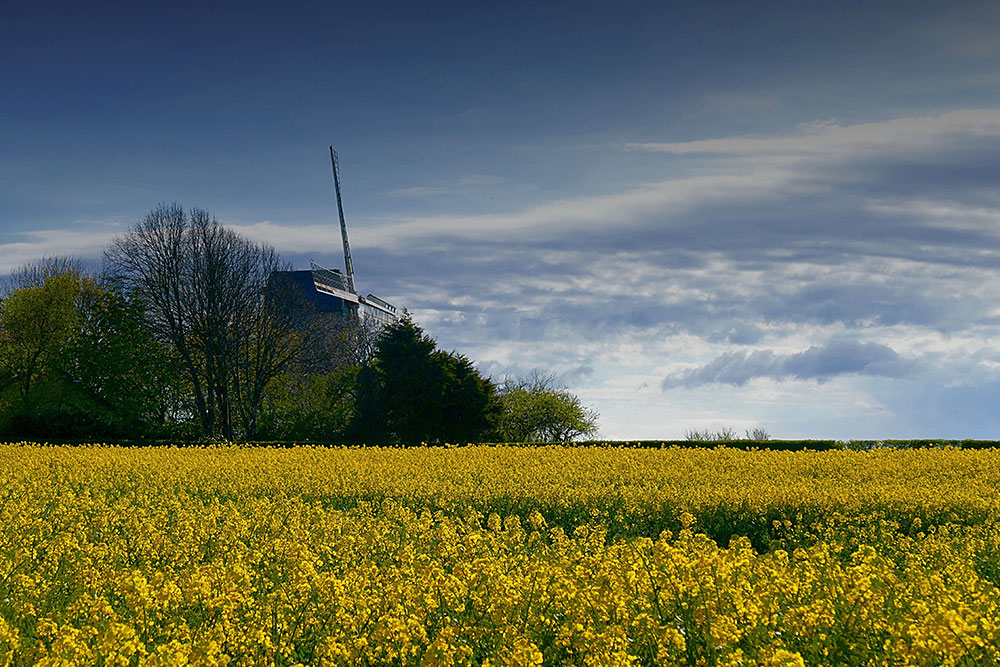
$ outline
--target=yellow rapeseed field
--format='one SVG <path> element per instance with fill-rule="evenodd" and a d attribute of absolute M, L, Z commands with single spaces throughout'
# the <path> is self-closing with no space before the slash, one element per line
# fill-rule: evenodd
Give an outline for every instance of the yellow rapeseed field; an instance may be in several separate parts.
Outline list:
<path fill-rule="evenodd" d="M 21 665 L 983 665 L 1000 664 L 1000 451 L 936 450 L 797 452 L 671 449 L 465 447 L 404 449 L 227 447 L 138 449 L 20 445 L 0 445 L 0 666 Z"/>

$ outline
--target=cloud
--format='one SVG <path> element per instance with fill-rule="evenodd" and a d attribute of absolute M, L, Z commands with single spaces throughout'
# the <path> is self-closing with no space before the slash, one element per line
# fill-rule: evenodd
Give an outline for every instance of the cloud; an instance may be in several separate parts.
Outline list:
<path fill-rule="evenodd" d="M 777 434 L 844 433 L 831 413 L 856 414 L 859 405 L 883 406 L 904 385 L 962 386 L 996 381 L 1000 370 L 1000 316 L 1000 110 L 964 111 L 851 125 L 824 120 L 793 127 L 783 136 L 727 138 L 668 144 L 673 151 L 628 151 L 618 158 L 653 166 L 629 186 L 550 200 L 500 214 L 369 214 L 349 222 L 358 286 L 409 309 L 442 347 L 466 353 L 493 376 L 539 369 L 554 372 L 608 417 L 608 435 L 634 436 L 631 418 L 612 415 L 661 414 L 665 399 L 657 385 L 690 389 L 668 395 L 681 417 L 699 402 L 710 406 L 714 425 L 729 411 L 748 423 L 763 423 L 763 410 L 788 417 L 794 405 L 799 430 L 769 429 Z M 301 268 L 309 258 L 337 263 L 342 253 L 337 225 L 270 220 L 233 225 L 239 232 L 271 244 Z M 54 230 L 0 247 L 0 262 L 13 266 L 45 254 L 82 254 L 81 247 L 99 252 L 107 238 Z M 866 430 L 895 417 L 880 408 L 870 412 Z"/>
<path fill-rule="evenodd" d="M 486 187 L 504 183 L 505 179 L 499 177 L 481 174 L 472 174 L 461 177 L 454 182 L 446 185 L 428 186 L 415 186 L 396 189 L 389 192 L 393 197 L 427 198 L 460 195 L 478 191 Z"/>
<path fill-rule="evenodd" d="M 558 378 L 559 385 L 570 385 L 575 384 L 584 379 L 594 376 L 594 368 L 590 365 L 581 365 L 563 372 Z"/>
<path fill-rule="evenodd" d="M 351 238 L 354 251 L 428 257 L 441 253 L 459 273 L 463 264 L 479 264 L 491 255 L 516 256 L 500 274 L 513 272 L 541 253 L 562 250 L 603 257 L 601 264 L 615 263 L 618 257 L 634 256 L 632 267 L 658 262 L 666 252 L 695 268 L 713 253 L 732 270 L 780 271 L 796 263 L 855 266 L 871 275 L 864 258 L 1000 267 L 1000 226 L 993 223 L 1000 214 L 996 193 L 997 161 L 1000 156 L 1000 110 L 965 110 L 939 115 L 842 126 L 825 121 L 804 125 L 790 137 L 738 138 L 631 146 L 689 154 L 708 150 L 721 153 L 687 174 L 675 162 L 670 177 L 600 194 L 555 200 L 501 214 L 387 215 L 352 224 Z M 264 222 L 239 228 L 247 234 L 271 242 L 283 252 L 338 252 L 339 236 L 327 226 L 297 226 Z M 590 270 L 588 265 L 568 266 L 563 279 L 572 280 Z M 682 283 L 704 279 L 691 273 Z"/>
<path fill-rule="evenodd" d="M 25 232 L 21 235 L 25 240 L 0 244 L 0 275 L 9 274 L 17 268 L 45 257 L 58 256 L 70 256 L 88 259 L 98 258 L 120 228 L 117 223 L 109 223 L 88 221 L 79 222 L 70 229 L 54 229 Z"/>
<path fill-rule="evenodd" d="M 832 342 L 823 346 L 813 346 L 801 352 L 781 355 L 768 350 L 723 353 L 706 365 L 666 377 L 661 384 L 664 390 L 681 387 L 687 388 L 714 383 L 741 386 L 756 378 L 815 380 L 822 382 L 841 375 L 864 375 L 897 378 L 914 372 L 919 367 L 916 361 L 903 358 L 891 348 L 881 344 L 845 340 Z"/>
<path fill-rule="evenodd" d="M 978 205 L 946 200 L 935 201 L 917 198 L 907 201 L 888 201 L 884 202 L 872 201 L 867 209 L 875 213 L 890 216 L 905 217 L 915 221 L 919 224 L 934 226 L 948 226 L 951 230 L 985 233 L 992 233 L 1000 227 L 1000 199 Z"/>
<path fill-rule="evenodd" d="M 769 194 L 785 186 L 792 192 L 798 190 L 786 173 L 760 171 L 755 173 L 696 176 L 638 185 L 621 192 L 551 201 L 511 213 L 469 215 L 395 216 L 391 219 L 365 221 L 363 225 L 353 224 L 351 230 L 351 247 L 392 248 L 409 250 L 474 243 L 488 244 L 509 243 L 529 244 L 540 249 L 544 246 L 566 247 L 567 240 L 593 239 L 614 236 L 626 243 L 638 233 L 651 228 L 691 227 L 683 217 L 693 209 L 721 201 L 734 205 L 744 205 L 765 200 Z M 280 251 L 306 251 L 315 243 L 327 238 L 339 243 L 339 236 L 331 233 L 331 228 L 320 225 L 305 227 L 262 222 L 237 227 L 246 233 L 264 240 L 275 240 Z"/>
<path fill-rule="evenodd" d="M 343 250 L 339 227 L 333 223 L 298 225 L 278 224 L 268 220 L 258 222 L 227 225 L 232 229 L 258 242 L 270 244 L 282 253 L 298 253 L 340 255 Z M 351 242 L 352 249 L 355 243 L 352 229 Z"/>
<path fill-rule="evenodd" d="M 662 337 L 692 335 L 714 345 L 791 346 L 785 338 L 809 326 L 818 338 L 879 327 L 879 340 L 891 342 L 889 327 L 917 326 L 952 334 L 987 321 L 1000 306 L 1000 204 L 995 184 L 1000 153 L 1000 111 L 966 110 L 930 117 L 842 126 L 824 120 L 775 139 L 861 146 L 857 155 L 845 150 L 837 162 L 797 146 L 795 164 L 747 155 L 723 155 L 686 172 L 676 160 L 667 177 L 600 194 L 549 201 L 506 214 L 368 217 L 351 223 L 351 239 L 359 286 L 433 318 L 448 346 L 492 340 L 546 342 L 562 327 L 586 332 L 596 340 L 612 341 L 626 332 L 656 332 Z M 254 239 L 268 242 L 302 267 L 308 258 L 340 257 L 340 236 L 335 226 L 260 222 L 232 226 Z M 73 230 L 51 230 L 0 248 L 0 261 L 12 267 L 45 254 L 99 252 L 111 234 L 81 235 Z M 941 179 L 935 174 L 953 174 L 957 163 L 965 168 L 962 178 Z M 879 151 L 857 137 L 882 136 Z M 924 145 L 917 161 L 899 152 Z M 491 178 L 471 177 L 473 186 Z"/>
<path fill-rule="evenodd" d="M 900 152 L 925 150 L 959 139 L 966 140 L 1000 135 L 1000 110 L 992 109 L 955 111 L 937 116 L 900 118 L 887 121 L 840 126 L 833 120 L 816 121 L 799 125 L 800 134 L 796 136 L 757 138 L 738 137 L 681 142 L 652 142 L 627 144 L 626 149 L 669 153 L 680 155 L 703 153 L 754 156 L 770 156 L 851 155 L 856 157 L 860 154 L 883 153 L 888 149 Z"/>
<path fill-rule="evenodd" d="M 390 191 L 390 195 L 401 197 L 418 197 L 416 198 L 430 197 L 447 196 L 455 193 L 454 188 L 446 187 L 412 186 L 414 187 L 401 188 Z"/>

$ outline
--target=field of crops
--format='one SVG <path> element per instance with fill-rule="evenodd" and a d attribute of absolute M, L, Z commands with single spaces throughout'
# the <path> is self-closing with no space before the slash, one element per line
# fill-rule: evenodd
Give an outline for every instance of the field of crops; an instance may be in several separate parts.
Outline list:
<path fill-rule="evenodd" d="M 987 665 L 1000 661 L 1000 450 L 954 450 L 788 452 L 691 449 L 519 448 L 328 449 L 44 447 L 0 444 L 0 665 L 296 665 Z"/>

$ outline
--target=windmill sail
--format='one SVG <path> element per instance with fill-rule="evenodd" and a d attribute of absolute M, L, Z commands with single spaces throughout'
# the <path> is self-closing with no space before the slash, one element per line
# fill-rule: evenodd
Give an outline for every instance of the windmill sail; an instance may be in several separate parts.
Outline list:
<path fill-rule="evenodd" d="M 339 161 L 332 145 L 329 147 L 331 159 L 339 218 L 341 229 L 345 262 L 346 278 L 351 292 L 355 292 L 354 281 L 354 273 L 342 200 L 339 171 Z"/>
<path fill-rule="evenodd" d="M 311 260 L 310 264 L 313 284 L 317 292 L 340 299 L 349 312 L 360 318 L 384 325 L 393 323 L 400 318 L 395 306 L 372 294 L 360 296 L 357 291 L 354 280 L 354 272 L 343 206 L 339 170 L 339 160 L 335 150 L 330 145 L 330 153 L 344 253 L 346 274 L 326 268 Z"/>

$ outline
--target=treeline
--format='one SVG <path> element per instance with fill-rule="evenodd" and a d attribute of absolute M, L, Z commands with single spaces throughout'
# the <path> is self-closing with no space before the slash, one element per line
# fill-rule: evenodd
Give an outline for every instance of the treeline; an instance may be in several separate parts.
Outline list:
<path fill-rule="evenodd" d="M 566 441 L 596 433 L 597 414 L 547 374 L 498 381 L 482 376 L 466 356 L 438 349 L 435 341 L 407 316 L 386 329 L 339 313 L 320 312 L 309 298 L 279 272 L 290 269 L 270 246 L 249 242 L 202 210 L 160 205 L 107 248 L 101 273 L 91 274 L 69 259 L 47 259 L 15 271 L 0 301 L 0 439 L 80 441 L 297 441 L 361 444 L 465 443 L 479 441 Z"/>
<path fill-rule="evenodd" d="M 662 449 L 675 447 L 689 449 L 707 449 L 724 448 L 746 450 L 800 451 L 831 451 L 835 450 L 860 451 L 869 451 L 889 449 L 941 449 L 945 448 L 966 449 L 1000 449 L 1000 441 L 991 440 L 955 439 L 917 439 L 851 440 L 847 441 L 814 439 L 798 440 L 773 439 L 769 437 L 764 439 L 743 438 L 723 439 L 647 440 L 618 441 L 606 440 L 576 440 L 574 446 L 589 447 L 646 449 Z M 541 442 L 518 443 L 525 446 L 541 445 L 548 444 Z"/>

